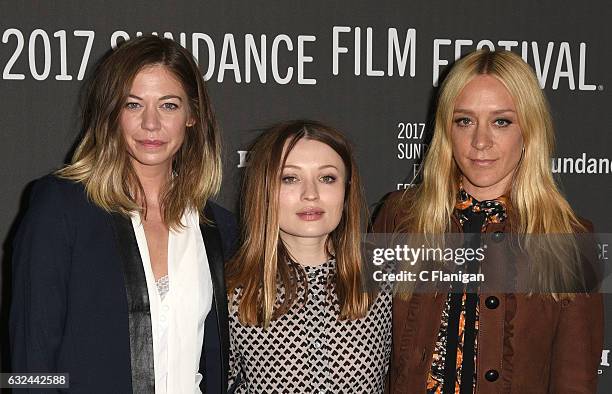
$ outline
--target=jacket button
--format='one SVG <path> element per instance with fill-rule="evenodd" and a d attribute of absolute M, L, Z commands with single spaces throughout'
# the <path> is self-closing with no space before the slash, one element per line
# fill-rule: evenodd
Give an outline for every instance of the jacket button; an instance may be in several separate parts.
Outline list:
<path fill-rule="evenodd" d="M 485 374 L 485 379 L 490 382 L 494 382 L 499 378 L 499 374 L 497 370 L 491 369 L 492 370 L 488 370 Z"/>
<path fill-rule="evenodd" d="M 505 237 L 505 234 L 501 231 L 497 231 L 492 234 L 493 241 L 497 243 L 502 242 Z"/>
<path fill-rule="evenodd" d="M 490 309 L 496 309 L 499 305 L 499 299 L 496 297 L 494 296 L 490 296 L 486 298 L 485 303 L 486 307 Z"/>

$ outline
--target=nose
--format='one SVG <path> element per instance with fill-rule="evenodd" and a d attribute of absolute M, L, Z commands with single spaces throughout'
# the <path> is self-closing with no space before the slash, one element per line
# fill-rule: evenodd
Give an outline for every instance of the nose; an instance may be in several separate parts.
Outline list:
<path fill-rule="evenodd" d="M 308 201 L 314 201 L 318 200 L 319 197 L 318 188 L 316 181 L 309 180 L 304 182 L 303 181 L 302 199 Z"/>
<path fill-rule="evenodd" d="M 142 129 L 149 131 L 156 131 L 160 129 L 161 122 L 160 121 L 158 112 L 154 106 L 147 106 L 142 113 L 141 125 Z"/>
<path fill-rule="evenodd" d="M 487 127 L 486 123 L 480 122 L 476 128 L 472 137 L 472 141 L 471 146 L 477 150 L 485 150 L 489 148 L 493 145 L 493 141 L 492 134 L 491 130 Z"/>

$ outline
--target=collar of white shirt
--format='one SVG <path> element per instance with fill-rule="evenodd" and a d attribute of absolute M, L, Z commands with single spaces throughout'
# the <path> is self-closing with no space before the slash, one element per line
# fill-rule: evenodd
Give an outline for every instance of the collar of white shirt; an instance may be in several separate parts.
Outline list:
<path fill-rule="evenodd" d="M 145 272 L 150 303 L 153 341 L 156 394 L 175 393 L 200 393 L 199 384 L 203 376 L 198 373 L 204 335 L 204 322 L 212 304 L 213 289 L 207 256 L 199 225 L 199 218 L 197 210 L 187 210 L 181 219 L 185 226 L 178 231 L 170 230 L 168 241 L 168 272 L 170 289 L 163 300 L 159 295 L 152 270 L 144 228 L 138 214 L 131 215 L 134 229 Z"/>

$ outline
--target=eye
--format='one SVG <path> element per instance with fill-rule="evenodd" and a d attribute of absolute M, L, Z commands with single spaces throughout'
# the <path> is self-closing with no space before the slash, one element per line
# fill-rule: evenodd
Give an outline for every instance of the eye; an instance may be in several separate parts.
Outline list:
<path fill-rule="evenodd" d="M 335 182 L 337 178 L 334 176 L 330 175 L 326 175 L 321 177 L 320 178 L 320 179 L 323 183 L 330 184 Z"/>
<path fill-rule="evenodd" d="M 298 182 L 299 181 L 297 177 L 292 175 L 286 175 L 281 178 L 281 182 L 285 184 L 293 184 Z"/>
<path fill-rule="evenodd" d="M 132 110 L 133 110 L 137 109 L 141 107 L 140 103 L 136 102 L 129 102 L 125 104 L 125 108 Z"/>
<path fill-rule="evenodd" d="M 161 109 L 162 108 L 166 110 L 172 111 L 177 109 L 180 107 L 176 104 L 171 102 L 166 102 L 161 105 Z"/>
<path fill-rule="evenodd" d="M 496 119 L 494 122 L 495 125 L 499 127 L 506 127 L 513 123 L 510 120 L 501 118 L 500 119 Z"/>
<path fill-rule="evenodd" d="M 467 127 L 471 125 L 473 123 L 471 119 L 467 117 L 459 117 L 454 120 L 455 124 L 456 124 L 460 127 Z"/>

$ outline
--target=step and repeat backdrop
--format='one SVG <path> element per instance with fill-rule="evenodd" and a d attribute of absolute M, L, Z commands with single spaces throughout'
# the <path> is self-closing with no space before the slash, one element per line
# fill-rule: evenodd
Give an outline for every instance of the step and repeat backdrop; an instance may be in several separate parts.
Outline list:
<path fill-rule="evenodd" d="M 593 221 L 598 232 L 612 233 L 612 143 L 611 26 L 612 6 L 605 0 L 587 2 L 479 1 L 419 1 L 357 2 L 353 1 L 259 2 L 189 0 L 173 2 L 107 0 L 103 2 L 64 1 L 0 0 L 0 163 L 0 237 L 3 241 L 2 281 L 2 369 L 7 369 L 6 325 L 10 295 L 10 246 L 29 182 L 61 166 L 68 158 L 79 132 L 79 103 L 84 82 L 101 56 L 123 41 L 144 34 L 156 34 L 174 39 L 193 53 L 207 82 L 224 139 L 224 184 L 217 201 L 235 213 L 241 172 L 246 163 L 246 148 L 261 129 L 280 120 L 307 118 L 323 121 L 344 131 L 354 142 L 369 204 L 373 206 L 387 192 L 404 188 L 413 178 L 427 149 L 433 100 L 440 77 L 456 58 L 476 49 L 512 50 L 533 67 L 552 107 L 557 133 L 557 146 L 551 166 L 577 214 Z M 607 296 L 607 336 L 600 363 L 600 393 L 612 391 L 612 298 Z M 607 265 L 611 252 L 608 244 L 600 244 L 601 257 Z"/>

